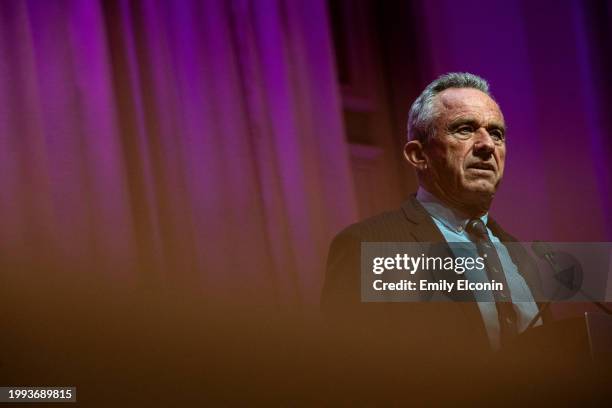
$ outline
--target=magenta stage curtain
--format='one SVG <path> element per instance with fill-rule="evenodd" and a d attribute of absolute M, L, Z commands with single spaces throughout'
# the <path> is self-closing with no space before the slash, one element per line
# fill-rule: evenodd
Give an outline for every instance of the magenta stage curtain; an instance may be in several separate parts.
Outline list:
<path fill-rule="evenodd" d="M 316 305 L 322 283 L 326 253 L 331 235 L 357 217 L 345 141 L 324 0 L 232 1 L 72 1 L 2 1 L 0 10 L 0 251 L 10 267 L 3 274 L 20 276 L 26 280 L 55 274 L 60 280 L 103 279 L 118 286 L 145 285 L 160 288 L 189 288 L 209 299 L 247 296 L 281 305 Z"/>

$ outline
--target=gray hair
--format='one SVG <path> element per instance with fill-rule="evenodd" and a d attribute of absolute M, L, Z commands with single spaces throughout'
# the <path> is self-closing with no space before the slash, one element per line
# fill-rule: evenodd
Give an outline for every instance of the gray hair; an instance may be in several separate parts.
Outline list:
<path fill-rule="evenodd" d="M 469 73 L 459 73 L 448 73 L 441 76 L 429 84 L 417 98 L 411 106 L 408 118 L 408 140 L 418 140 L 425 143 L 433 132 L 433 123 L 437 115 L 434 105 L 434 99 L 436 95 L 449 88 L 471 88 L 479 90 L 486 94 L 492 98 L 487 81 L 476 75 Z"/>

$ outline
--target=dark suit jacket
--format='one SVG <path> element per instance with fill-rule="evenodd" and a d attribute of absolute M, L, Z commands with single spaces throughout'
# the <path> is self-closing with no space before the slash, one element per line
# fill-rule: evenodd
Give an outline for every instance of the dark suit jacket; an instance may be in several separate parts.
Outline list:
<path fill-rule="evenodd" d="M 322 295 L 321 307 L 328 321 L 334 329 L 341 328 L 351 331 L 353 339 L 355 334 L 362 338 L 375 336 L 394 343 L 417 347 L 425 345 L 453 353 L 469 350 L 479 353 L 490 350 L 486 329 L 477 304 L 473 302 L 368 303 L 361 302 L 360 273 L 360 260 L 361 242 L 445 242 L 444 237 L 422 205 L 413 197 L 401 206 L 400 210 L 390 211 L 350 226 L 337 235 L 331 245 L 328 258 L 326 277 Z M 524 248 L 512 245 L 507 248 L 520 273 L 525 279 L 534 294 L 540 289 L 536 263 Z M 489 216 L 488 226 L 503 243 L 517 240 L 505 231 Z"/>

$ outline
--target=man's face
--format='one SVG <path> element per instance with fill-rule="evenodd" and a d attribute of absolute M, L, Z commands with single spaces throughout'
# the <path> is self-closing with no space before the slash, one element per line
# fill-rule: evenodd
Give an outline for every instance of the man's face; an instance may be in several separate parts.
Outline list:
<path fill-rule="evenodd" d="M 450 88 L 438 94 L 434 102 L 438 113 L 434 125 L 434 133 L 424 147 L 424 152 L 428 159 L 429 175 L 429 182 L 434 184 L 434 188 L 450 202 L 465 205 L 492 198 L 503 176 L 506 149 L 505 144 L 505 126 L 503 116 L 496 102 L 483 92 L 470 88 Z"/>

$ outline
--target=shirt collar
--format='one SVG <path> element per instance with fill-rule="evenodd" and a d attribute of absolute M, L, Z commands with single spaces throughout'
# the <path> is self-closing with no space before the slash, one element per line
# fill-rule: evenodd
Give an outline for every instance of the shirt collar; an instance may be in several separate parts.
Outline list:
<path fill-rule="evenodd" d="M 429 214 L 450 229 L 459 233 L 463 232 L 470 218 L 458 211 L 447 207 L 436 197 L 420 186 L 416 195 L 417 200 L 423 205 Z M 488 219 L 488 212 L 480 218 L 486 226 Z"/>

